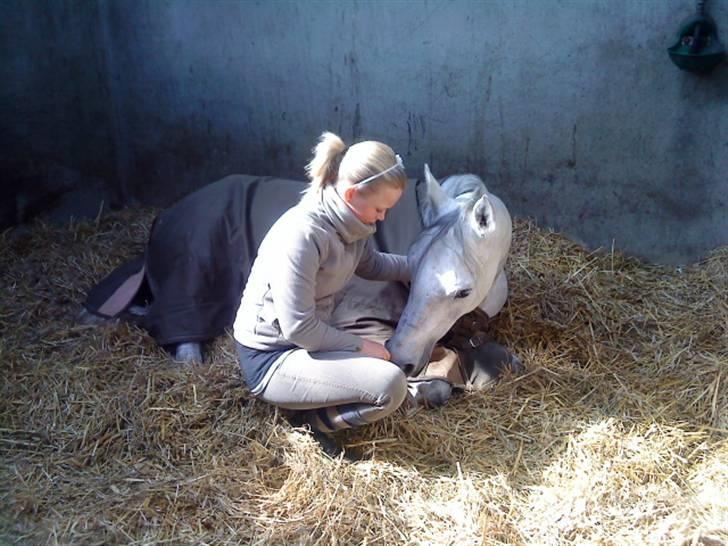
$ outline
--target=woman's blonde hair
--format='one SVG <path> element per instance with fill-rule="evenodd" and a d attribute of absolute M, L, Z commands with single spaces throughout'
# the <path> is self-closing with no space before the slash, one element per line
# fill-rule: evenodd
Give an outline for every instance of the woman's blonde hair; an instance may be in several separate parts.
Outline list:
<path fill-rule="evenodd" d="M 406 173 L 401 161 L 391 148 L 385 144 L 375 141 L 360 142 L 347 148 L 343 140 L 338 136 L 330 132 L 324 132 L 313 150 L 313 158 L 306 167 L 306 172 L 310 180 L 310 184 L 307 193 L 318 193 L 326 186 L 342 180 L 355 184 L 371 178 L 359 189 L 364 193 L 373 193 L 381 184 L 404 190 L 407 180 Z"/>

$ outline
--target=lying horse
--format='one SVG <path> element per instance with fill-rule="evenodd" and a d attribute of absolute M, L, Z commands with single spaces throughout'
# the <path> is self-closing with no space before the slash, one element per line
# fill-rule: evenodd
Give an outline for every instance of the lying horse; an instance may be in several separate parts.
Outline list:
<path fill-rule="evenodd" d="M 393 361 L 409 376 L 418 376 L 429 361 L 437 341 L 445 335 L 459 317 L 479 307 L 491 318 L 504 306 L 508 288 L 504 268 L 511 241 L 511 218 L 501 200 L 488 192 L 482 180 L 473 174 L 448 177 L 441 187 L 425 165 L 425 180 L 408 190 L 375 233 L 375 244 L 381 251 L 407 254 L 413 272 L 410 288 L 397 283 L 379 283 L 356 278 L 339 294 L 331 325 L 387 344 Z M 104 318 L 137 315 L 137 321 L 153 335 L 159 344 L 173 349 L 178 360 L 201 360 L 200 343 L 221 334 L 231 325 L 258 246 L 276 218 L 299 200 L 304 184 L 285 180 L 232 176 L 198 190 L 158 216 L 153 225 L 145 255 L 117 269 L 90 291 L 84 307 L 93 314 Z M 430 402 L 438 405 L 450 398 L 450 383 L 427 378 L 416 385 Z M 518 370 L 520 362 L 506 353 L 504 364 Z"/>

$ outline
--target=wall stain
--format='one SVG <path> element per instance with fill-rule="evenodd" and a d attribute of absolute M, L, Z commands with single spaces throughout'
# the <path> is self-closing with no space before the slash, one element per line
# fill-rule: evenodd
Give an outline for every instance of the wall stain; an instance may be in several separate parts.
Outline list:
<path fill-rule="evenodd" d="M 577 124 L 575 123 L 572 128 L 572 155 L 571 159 L 566 162 L 567 166 L 573 169 L 576 165 L 576 140 Z"/>
<path fill-rule="evenodd" d="M 410 115 L 408 115 L 407 124 L 407 156 L 411 156 L 412 154 L 412 128 L 410 120 Z"/>
<path fill-rule="evenodd" d="M 407 156 L 412 156 L 413 152 L 417 152 L 421 146 L 418 142 L 418 134 L 420 134 L 423 139 L 426 133 L 425 124 L 425 119 L 424 115 L 417 115 L 412 112 L 408 113 L 406 124 L 407 124 Z"/>
<path fill-rule="evenodd" d="M 355 109 L 354 117 L 352 127 L 352 138 L 355 140 L 359 139 L 362 133 L 362 123 L 360 107 L 360 103 L 357 102 Z"/>

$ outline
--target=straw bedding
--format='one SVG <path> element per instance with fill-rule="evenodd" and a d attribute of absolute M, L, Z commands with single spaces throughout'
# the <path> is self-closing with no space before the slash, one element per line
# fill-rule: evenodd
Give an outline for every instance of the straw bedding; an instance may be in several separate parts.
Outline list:
<path fill-rule="evenodd" d="M 561 236 L 518 220 L 509 268 L 512 295 L 506 309 L 491 326 L 492 333 L 522 357 L 529 373 L 504 380 L 491 391 L 463 395 L 442 409 L 395 416 L 379 424 L 338 437 L 359 460 L 328 458 L 311 436 L 290 426 L 273 408 L 251 398 L 240 380 L 230 337 L 215 341 L 204 366 L 186 367 L 175 364 L 142 330 L 124 323 L 95 327 L 75 325 L 74 318 L 86 290 L 109 270 L 142 249 L 154 210 L 127 210 L 91 222 L 55 228 L 39 224 L 23 235 L 6 233 L 0 237 L 0 361 L 3 367 L 0 401 L 0 532 L 5 542 L 25 544 L 649 544 L 728 544 L 728 249 L 718 250 L 702 263 L 680 269 L 652 266 L 610 251 L 587 252 Z"/>

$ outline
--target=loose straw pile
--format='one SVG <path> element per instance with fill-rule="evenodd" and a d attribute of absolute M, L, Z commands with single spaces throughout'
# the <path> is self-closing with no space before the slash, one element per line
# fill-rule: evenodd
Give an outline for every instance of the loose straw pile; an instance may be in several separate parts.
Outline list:
<path fill-rule="evenodd" d="M 646 265 L 617 253 L 585 251 L 563 237 L 519 220 L 509 266 L 511 300 L 490 331 L 522 358 L 528 369 L 525 376 L 505 379 L 491 391 L 462 395 L 440 410 L 421 411 L 409 417 L 399 414 L 376 425 L 338 436 L 360 460 L 329 459 L 313 439 L 281 419 L 275 409 L 251 398 L 240 380 L 231 338 L 220 338 L 209 348 L 207 364 L 189 367 L 176 364 L 141 330 L 127 323 L 96 327 L 76 325 L 74 318 L 87 289 L 111 269 L 142 250 L 154 211 L 116 212 L 96 221 L 55 228 L 39 224 L 25 235 L 6 233 L 0 237 L 0 361 L 3 367 L 0 400 L 0 539 L 21 544 L 579 544 L 727 544 L 728 532 L 728 249 L 718 250 L 702 263 L 682 269 Z"/>

